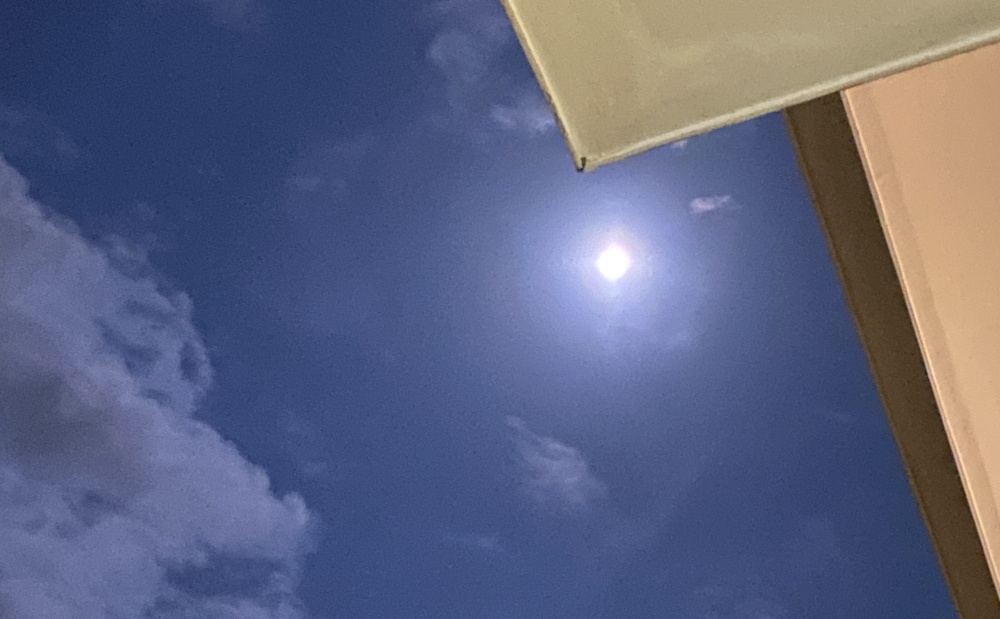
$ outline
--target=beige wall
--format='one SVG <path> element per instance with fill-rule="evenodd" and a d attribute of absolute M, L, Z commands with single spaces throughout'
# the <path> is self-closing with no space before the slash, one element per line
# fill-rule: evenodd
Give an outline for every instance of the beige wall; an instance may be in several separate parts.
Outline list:
<path fill-rule="evenodd" d="M 997 503 L 1000 498 L 1000 46 L 993 46 L 850 89 L 844 98 L 932 383 L 995 581 L 1000 567 L 1000 522 Z"/>

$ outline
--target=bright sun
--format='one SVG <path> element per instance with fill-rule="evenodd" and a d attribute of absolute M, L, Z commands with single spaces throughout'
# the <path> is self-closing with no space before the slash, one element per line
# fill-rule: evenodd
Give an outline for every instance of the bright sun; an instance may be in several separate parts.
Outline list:
<path fill-rule="evenodd" d="M 603 251 L 597 259 L 596 266 L 599 272 L 609 281 L 614 282 L 621 278 L 627 272 L 631 265 L 631 260 L 629 255 L 623 248 L 616 244 L 612 244 Z"/>

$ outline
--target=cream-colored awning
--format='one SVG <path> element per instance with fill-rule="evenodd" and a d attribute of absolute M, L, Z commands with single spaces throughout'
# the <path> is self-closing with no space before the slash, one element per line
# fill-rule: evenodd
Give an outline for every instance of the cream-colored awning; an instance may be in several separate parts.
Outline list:
<path fill-rule="evenodd" d="M 792 105 L 872 79 L 1000 40 L 1000 0 L 503 0 L 523 46 L 559 120 L 578 168 L 587 169 L 660 145 Z"/>

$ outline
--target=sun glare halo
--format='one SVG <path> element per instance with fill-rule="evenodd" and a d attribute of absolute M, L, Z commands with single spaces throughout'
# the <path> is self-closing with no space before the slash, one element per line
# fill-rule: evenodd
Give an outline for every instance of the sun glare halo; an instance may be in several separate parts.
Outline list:
<path fill-rule="evenodd" d="M 601 252 L 595 263 L 598 270 L 604 278 L 611 282 L 615 282 L 625 275 L 631 265 L 631 258 L 626 250 L 616 244 L 612 244 Z"/>

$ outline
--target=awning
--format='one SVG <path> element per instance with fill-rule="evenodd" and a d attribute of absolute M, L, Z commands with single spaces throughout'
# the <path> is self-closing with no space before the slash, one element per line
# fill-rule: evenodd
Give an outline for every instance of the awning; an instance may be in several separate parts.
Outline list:
<path fill-rule="evenodd" d="M 1000 0 L 507 0 L 503 0 L 523 46 L 560 123 L 578 168 L 585 170 L 664 144 L 825 95 L 850 86 L 1000 40 Z"/>

